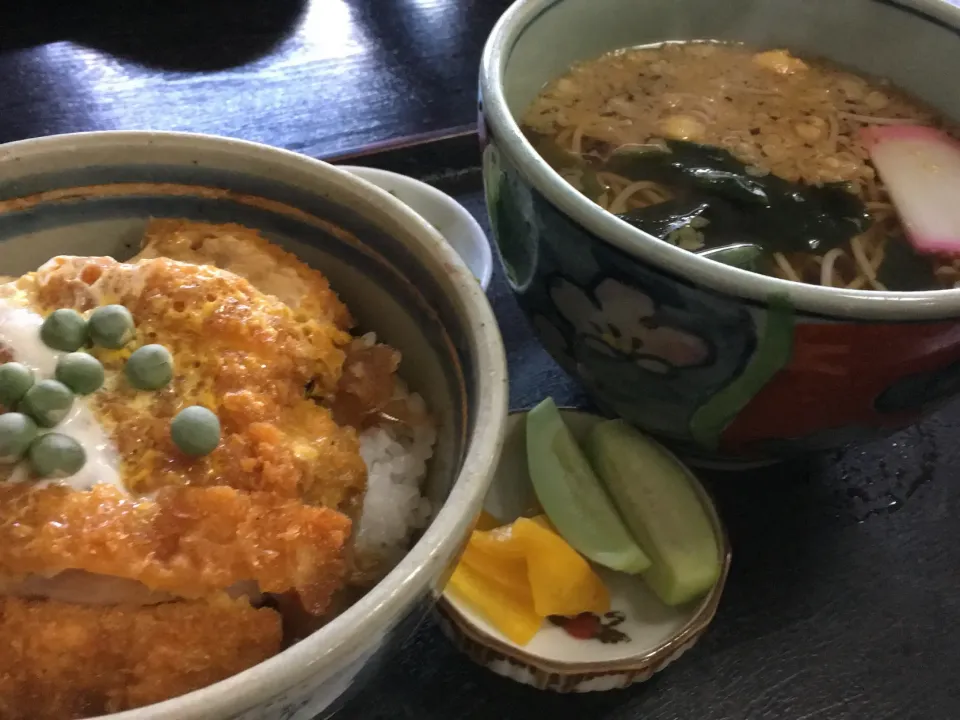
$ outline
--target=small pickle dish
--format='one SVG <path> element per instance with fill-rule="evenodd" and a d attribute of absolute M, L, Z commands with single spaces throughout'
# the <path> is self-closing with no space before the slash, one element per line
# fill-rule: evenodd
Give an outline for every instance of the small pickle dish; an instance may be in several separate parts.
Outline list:
<path fill-rule="evenodd" d="M 645 681 L 689 650 L 707 629 L 717 609 L 730 566 L 731 552 L 725 532 L 709 497 L 697 480 L 672 454 L 623 423 L 576 410 L 557 410 L 549 398 L 532 411 L 510 414 L 503 454 L 481 517 L 436 611 L 445 633 L 470 659 L 498 674 L 537 688 L 561 693 L 606 691 Z"/>

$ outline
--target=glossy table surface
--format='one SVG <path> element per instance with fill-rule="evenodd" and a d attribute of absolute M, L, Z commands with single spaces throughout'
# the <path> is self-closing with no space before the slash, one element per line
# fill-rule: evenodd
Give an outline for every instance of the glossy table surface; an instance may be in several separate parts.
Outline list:
<path fill-rule="evenodd" d="M 315 156 L 325 156 L 405 136 L 469 125 L 475 121 L 477 64 L 484 40 L 500 13 L 510 4 L 505 0 L 139 0 L 82 0 L 70 4 L 52 0 L 34 0 L 19 6 L 15 18 L 0 21 L 0 142 L 48 134 L 105 129 L 152 129 L 212 133 L 268 143 Z"/>
<path fill-rule="evenodd" d="M 350 720 L 557 719 L 740 720 L 834 720 L 839 718 L 945 720 L 960 718 L 960 523 L 960 407 L 955 405 L 922 425 L 868 447 L 739 476 L 709 477 L 731 535 L 735 556 L 732 574 L 715 625 L 697 648 L 652 682 L 624 691 L 571 697 L 539 693 L 482 671 L 465 659 L 428 623 L 363 692 L 336 715 Z M 508 0 L 80 0 L 74 3 L 34 0 L 7 11 L 0 23 L 0 142 L 56 133 L 103 129 L 185 130 L 234 136 L 325 157 L 425 133 L 441 134 L 468 126 L 474 121 L 477 66 L 483 42 Z M 549 393 L 563 401 L 582 402 L 582 396 L 533 339 L 500 273 L 489 290 L 508 347 L 513 407 L 526 407 Z M 475 181 L 453 185 L 438 181 L 482 218 L 482 198 Z M 408 160 L 404 171 L 419 172 Z"/>

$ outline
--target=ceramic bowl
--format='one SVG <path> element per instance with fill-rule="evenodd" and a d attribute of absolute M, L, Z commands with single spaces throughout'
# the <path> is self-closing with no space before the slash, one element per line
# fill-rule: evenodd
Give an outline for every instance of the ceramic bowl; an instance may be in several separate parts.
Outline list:
<path fill-rule="evenodd" d="M 693 475 L 688 473 L 709 513 L 717 537 L 723 570 L 714 588 L 702 599 L 674 609 L 663 605 L 640 579 L 594 566 L 610 590 L 612 609 L 602 616 L 586 613 L 574 619 L 557 619 L 547 622 L 527 646 L 517 646 L 451 593 L 445 593 L 437 607 L 441 627 L 459 649 L 477 663 L 498 674 L 524 684 L 556 692 L 593 692 L 621 688 L 646 680 L 679 658 L 699 640 L 713 619 L 722 594 L 731 561 L 731 551 L 725 531 L 708 494 Z M 517 412 L 510 415 L 501 459 L 485 502 L 485 510 L 502 522 L 509 522 L 537 507 L 526 464 L 525 412 Z M 564 421 L 578 440 L 582 440 L 594 425 L 605 418 L 576 410 L 562 410 Z"/>
<path fill-rule="evenodd" d="M 440 190 L 414 178 L 381 169 L 357 166 L 340 166 L 340 167 L 388 192 L 422 217 L 440 233 L 457 252 L 485 290 L 489 285 L 492 276 L 493 262 L 490 244 L 486 234 L 473 216 L 456 200 Z"/>
<path fill-rule="evenodd" d="M 736 464 L 768 462 L 803 451 L 833 448 L 911 423 L 960 390 L 960 290 L 906 293 L 853 291 L 792 283 L 716 263 L 659 241 L 607 213 L 572 188 L 539 157 L 521 133 L 516 120 L 544 84 L 564 72 L 569 65 L 615 49 L 672 40 L 715 39 L 791 49 L 889 79 L 955 118 L 960 118 L 960 95 L 952 91 L 951 69 L 960 53 L 960 6 L 939 0 L 763 0 L 521 0 L 510 8 L 492 31 L 483 56 L 480 87 L 486 193 L 499 253 L 518 298 L 543 343 L 566 370 L 580 378 L 598 405 L 667 441 L 691 460 Z"/>
<path fill-rule="evenodd" d="M 330 165 L 288 152 L 240 141 L 184 134 L 111 132 L 51 137 L 0 146 L 0 269 L 9 276 L 31 270 L 57 254 L 110 255 L 122 260 L 132 255 L 149 217 L 179 217 L 216 222 L 234 221 L 253 227 L 325 273 L 360 323 L 403 352 L 405 379 L 422 394 L 438 417 L 439 437 L 426 491 L 436 509 L 431 524 L 396 568 L 358 602 L 319 631 L 267 661 L 225 681 L 153 706 L 110 716 L 111 720 L 307 720 L 327 711 L 349 690 L 355 690 L 428 611 L 479 511 L 500 450 L 507 402 L 505 359 L 497 326 L 482 289 L 457 255 L 433 228 L 388 194 Z"/>

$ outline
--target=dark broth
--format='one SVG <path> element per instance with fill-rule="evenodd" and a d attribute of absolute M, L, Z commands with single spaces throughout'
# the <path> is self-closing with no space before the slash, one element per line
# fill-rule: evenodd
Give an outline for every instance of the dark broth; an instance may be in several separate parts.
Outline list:
<path fill-rule="evenodd" d="M 545 87 L 524 115 L 523 131 L 544 159 L 588 198 L 641 230 L 681 248 L 759 272 L 801 282 L 859 289 L 919 290 L 952 287 L 960 281 L 960 261 L 917 256 L 906 236 L 858 133 L 873 124 L 916 124 L 945 128 L 945 119 L 887 83 L 868 79 L 824 62 L 802 60 L 780 49 L 760 52 L 733 43 L 672 43 L 656 47 L 619 51 L 579 65 Z"/>

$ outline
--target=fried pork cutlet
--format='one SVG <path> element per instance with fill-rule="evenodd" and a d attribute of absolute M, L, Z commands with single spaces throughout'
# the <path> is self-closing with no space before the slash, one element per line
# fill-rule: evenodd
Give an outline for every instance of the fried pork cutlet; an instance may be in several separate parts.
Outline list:
<path fill-rule="evenodd" d="M 89 400 L 99 418 L 112 434 L 123 462 L 123 476 L 129 490 L 145 494 L 170 485 L 227 486 L 246 491 L 267 492 L 353 513 L 362 499 L 366 475 L 355 430 L 338 426 L 330 412 L 305 396 L 308 383 L 333 392 L 340 381 L 345 354 L 339 348 L 349 336 L 324 321 L 299 320 L 288 307 L 252 287 L 246 280 L 216 268 L 181 263 L 162 258 L 129 265 L 106 258 L 56 258 L 16 283 L 18 301 L 43 313 L 65 307 L 84 312 L 108 303 L 121 303 L 133 314 L 138 336 L 122 351 L 91 349 L 107 371 L 107 382 Z M 222 427 L 222 441 L 214 452 L 198 459 L 181 455 L 170 438 L 170 421 L 182 408 L 198 404 L 216 412 Z M 173 383 L 153 393 L 136 390 L 125 379 L 123 369 L 132 349 L 147 343 L 160 343 L 173 353 L 175 369 Z"/>
<path fill-rule="evenodd" d="M 352 318 L 323 275 L 241 226 L 158 220 L 150 224 L 137 262 L 123 264 L 108 258 L 54 258 L 38 271 L 0 287 L 0 305 L 30 311 L 37 320 L 58 308 L 72 308 L 83 314 L 108 303 L 125 305 L 135 320 L 136 337 L 121 350 L 87 349 L 105 366 L 104 386 L 81 401 L 116 447 L 117 477 L 88 485 L 16 483 L 10 467 L 0 466 L 0 662 L 0 720 L 72 719 L 144 706 L 208 685 L 264 660 L 281 648 L 281 618 L 276 611 L 251 607 L 264 594 L 315 619 L 338 608 L 355 573 L 350 546 L 351 519 L 359 516 L 367 480 L 357 433 L 380 411 L 390 412 L 400 353 L 367 337 L 351 337 Z M 171 419 L 191 404 L 210 408 L 221 422 L 220 444 L 208 455 L 187 458 L 171 441 Z M 123 371 L 133 349 L 152 342 L 165 346 L 174 358 L 174 378 L 169 385 L 153 392 L 133 389 Z M 18 348 L 0 336 L 0 363 L 18 359 Z"/>
<path fill-rule="evenodd" d="M 310 317 L 326 317 L 342 330 L 352 328 L 353 320 L 322 274 L 261 237 L 257 231 L 234 224 L 219 225 L 181 220 L 155 219 L 148 225 L 143 241 L 143 250 L 131 262 L 146 258 L 164 257 L 183 262 L 221 267 L 245 278 L 260 291 L 276 297 L 297 313 Z M 379 411 L 385 409 L 394 394 L 396 372 L 400 362 L 400 354 L 389 346 L 357 338 L 342 346 L 346 356 L 336 394 L 329 403 L 338 423 L 362 428 Z"/>
<path fill-rule="evenodd" d="M 346 580 L 350 516 L 358 513 L 367 481 L 356 429 L 338 425 L 329 409 L 306 396 L 308 386 L 329 400 L 337 394 L 351 336 L 325 317 L 308 318 L 229 271 L 159 258 L 126 265 L 107 258 L 55 258 L 39 270 L 0 287 L 0 311 L 26 314 L 37 323 L 54 309 L 69 308 L 84 314 L 106 304 L 123 304 L 133 316 L 137 334 L 123 349 L 87 348 L 106 369 L 103 387 L 74 403 L 89 412 L 116 450 L 116 477 L 88 480 L 88 484 L 19 482 L 12 467 L 0 465 L 0 632 L 0 720 L 53 720 L 132 708 L 172 697 L 227 677 L 274 654 L 280 647 L 280 617 L 272 610 L 254 610 L 247 599 L 230 600 L 228 595 L 292 594 L 312 614 L 321 616 Z M 181 409 L 201 404 L 217 414 L 221 429 L 219 446 L 207 455 L 189 458 L 171 441 L 171 421 Z M 173 380 L 160 390 L 137 390 L 126 380 L 125 365 L 133 350 L 148 343 L 162 344 L 173 355 Z M 23 329 L 0 338 L 2 360 L 19 360 Z"/>
<path fill-rule="evenodd" d="M 344 549 L 351 523 L 343 514 L 323 507 L 314 507 L 266 493 L 242 493 L 228 487 L 197 488 L 171 487 L 160 490 L 154 500 L 132 500 L 113 486 L 100 484 L 85 492 L 54 486 L 39 489 L 10 484 L 0 485 L 0 577 L 21 578 L 34 574 L 49 577 L 64 571 L 74 570 L 139 581 L 145 588 L 187 598 L 201 598 L 249 580 L 255 581 L 262 592 L 280 593 L 295 588 L 304 606 L 315 615 L 323 612 L 344 578 Z"/>
<path fill-rule="evenodd" d="M 341 302 L 323 274 L 308 267 L 291 254 L 262 238 L 257 231 L 237 224 L 213 224 L 176 219 L 154 219 L 148 225 L 142 243 L 142 252 L 130 261 L 161 257 L 198 265 L 211 265 L 231 272 L 247 279 L 260 291 L 278 298 L 296 312 L 310 318 L 324 318 L 342 330 L 349 330 L 354 324 L 347 307 Z"/>
<path fill-rule="evenodd" d="M 139 707 L 172 698 L 217 682 L 265 660 L 280 650 L 281 622 L 279 614 L 271 609 L 254 609 L 247 601 L 218 596 L 202 601 L 184 601 L 147 607 L 124 606 L 90 607 L 59 602 L 0 598 L 0 634 L 3 638 L 3 649 L 0 653 L 0 719 L 5 720 L 73 720 Z"/>

